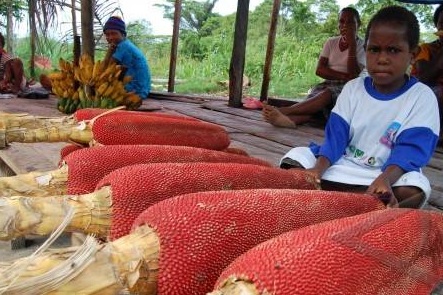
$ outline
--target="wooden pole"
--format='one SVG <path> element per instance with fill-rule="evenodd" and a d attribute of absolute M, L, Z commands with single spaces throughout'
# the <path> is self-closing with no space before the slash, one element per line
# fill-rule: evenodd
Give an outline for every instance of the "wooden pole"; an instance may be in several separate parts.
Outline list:
<path fill-rule="evenodd" d="M 248 23 L 249 7 L 249 0 L 238 0 L 235 26 L 234 41 L 229 73 L 229 100 L 228 105 L 234 107 L 242 107 L 242 89 L 246 47 Z"/>
<path fill-rule="evenodd" d="M 174 19 L 173 30 L 171 49 L 170 60 L 169 74 L 168 87 L 168 92 L 174 92 L 175 76 L 176 69 L 177 53 L 179 33 L 179 28 L 180 24 L 182 1 L 180 0 L 176 0 L 175 3 Z"/>
<path fill-rule="evenodd" d="M 261 102 L 267 100 L 269 87 L 270 77 L 274 49 L 277 25 L 279 12 L 281 4 L 281 0 L 274 0 L 270 28 L 268 38 L 267 50 L 266 55 L 264 69 L 262 84 L 260 99 Z"/>
<path fill-rule="evenodd" d="M 93 23 L 94 15 L 93 17 L 94 6 L 95 0 L 81 0 L 81 28 L 82 40 L 81 44 L 82 48 L 82 53 L 88 54 L 90 56 L 94 59 L 94 53 L 95 47 L 93 27 Z"/>
<path fill-rule="evenodd" d="M 31 52 L 29 68 L 31 77 L 35 77 L 35 64 L 34 64 L 36 48 L 36 40 L 37 36 L 36 21 L 35 16 L 37 8 L 36 0 L 30 0 L 29 2 L 28 0 L 29 17 L 30 35 L 31 33 L 30 42 Z"/>

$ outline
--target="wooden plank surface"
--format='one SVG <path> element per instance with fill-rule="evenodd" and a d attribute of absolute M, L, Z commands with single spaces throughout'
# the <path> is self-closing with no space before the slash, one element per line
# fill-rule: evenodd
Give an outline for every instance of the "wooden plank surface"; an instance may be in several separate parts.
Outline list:
<path fill-rule="evenodd" d="M 299 146 L 306 146 L 311 142 L 321 143 L 323 139 L 323 129 L 309 126 L 300 126 L 296 129 L 280 128 L 272 126 L 261 118 L 260 111 L 228 107 L 224 101 L 212 101 L 203 103 L 199 106 L 198 104 L 185 104 L 178 101 L 172 101 L 162 100 L 162 104 L 165 110 L 171 110 L 223 126 L 227 129 L 231 137 L 242 147 L 252 155 L 269 161 L 277 166 L 280 158 L 292 147 Z M 424 168 L 424 174 L 429 178 L 433 190 L 431 196 L 430 202 L 435 205 L 443 208 L 443 155 L 440 147 L 437 151 L 427 167 Z M 257 141 L 258 137 L 264 141 Z"/>
<path fill-rule="evenodd" d="M 48 171 L 56 169 L 60 160 L 60 151 L 67 143 L 13 143 L 8 147 L 0 151 L 0 157 L 5 164 L 16 174 L 22 174 L 33 171 Z"/>
<path fill-rule="evenodd" d="M 213 100 L 200 97 L 194 100 L 190 96 L 183 99 L 176 95 L 173 100 L 165 99 L 149 99 L 143 102 L 143 109 L 147 111 L 158 111 L 194 117 L 224 127 L 230 135 L 232 142 L 231 146 L 244 149 L 248 154 L 268 161 L 277 166 L 280 159 L 290 148 L 297 146 L 306 146 L 311 142 L 321 143 L 323 139 L 323 129 L 310 126 L 300 126 L 296 129 L 292 129 L 275 127 L 264 121 L 259 110 L 252 110 L 241 108 L 232 108 L 227 105 L 227 100 L 217 99 Z M 18 152 L 11 149 L 7 151 L 0 151 L 0 155 L 9 163 L 3 163 L 11 167 L 14 171 L 21 172 L 35 169 L 40 170 L 50 168 L 59 156 L 57 151 L 61 146 L 56 147 L 52 150 L 48 148 L 51 144 L 36 146 L 29 145 L 20 147 Z M 13 112 L 25 112 L 36 115 L 47 116 L 65 116 L 56 109 L 56 99 L 52 97 L 46 100 L 12 99 L 1 99 L 0 104 L 0 111 Z M 441 147 L 436 153 L 424 171 L 430 180 L 433 188 L 432 200 L 443 207 L 443 151 Z"/>
<path fill-rule="evenodd" d="M 223 126 L 237 129 L 249 134 L 289 146 L 307 145 L 312 141 L 321 142 L 324 137 L 314 134 L 312 134 L 300 128 L 294 129 L 275 127 L 262 120 L 251 119 L 246 117 L 217 111 L 215 112 L 198 105 L 190 104 L 186 104 L 174 101 L 161 101 L 165 110 L 171 110 L 209 122 Z"/>

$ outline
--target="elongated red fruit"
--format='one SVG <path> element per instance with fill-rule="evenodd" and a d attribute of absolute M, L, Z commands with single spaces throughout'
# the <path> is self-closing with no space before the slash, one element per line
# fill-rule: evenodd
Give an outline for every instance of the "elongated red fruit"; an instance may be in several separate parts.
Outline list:
<path fill-rule="evenodd" d="M 443 215 L 437 212 L 409 209 L 387 209 L 335 220 L 311 226 L 284 234 L 259 245 L 238 258 L 225 270 L 216 283 L 216 291 L 210 294 L 239 294 L 232 291 L 237 287 L 252 290 L 241 294 L 277 294 L 281 295 L 314 294 L 352 294 L 371 295 L 376 294 L 407 295 L 430 294 L 443 277 Z"/>
<path fill-rule="evenodd" d="M 155 229 L 160 241 L 159 261 L 159 270 L 157 282 L 157 294 L 204 294 L 211 291 L 218 277 L 226 266 L 237 257 L 256 245 L 282 233 L 320 222 L 386 208 L 381 202 L 373 197 L 361 194 L 311 190 L 263 189 L 259 190 L 213 191 L 183 195 L 165 200 L 150 207 L 139 216 L 134 223 L 134 228 L 145 224 Z"/>
<path fill-rule="evenodd" d="M 78 122 L 86 120 L 90 120 L 94 118 L 107 112 L 108 113 L 104 115 L 113 114 L 135 115 L 148 116 L 170 118 L 181 119 L 186 120 L 199 121 L 198 119 L 181 115 L 157 112 L 147 112 L 135 111 L 119 110 L 115 110 L 111 112 L 109 109 L 91 108 L 87 108 L 85 109 L 80 109 L 76 111 L 73 115 L 74 119 Z"/>
<path fill-rule="evenodd" d="M 84 148 L 86 147 L 76 144 L 69 144 L 65 146 L 60 150 L 60 160 L 59 164 L 61 164 L 61 163 L 65 157 L 74 151 Z"/>
<path fill-rule="evenodd" d="M 143 164 L 128 166 L 115 170 L 103 178 L 97 185 L 97 189 L 109 185 L 112 190 L 112 213 L 110 239 L 113 240 L 129 233 L 134 219 L 150 206 L 158 202 L 177 195 L 196 192 L 216 190 L 234 190 L 254 188 L 282 188 L 305 189 L 315 189 L 315 184 L 308 181 L 306 172 L 302 170 L 287 170 L 248 164 L 226 163 L 157 163 L 153 164 Z"/>
<path fill-rule="evenodd" d="M 93 138 L 97 143 L 105 145 L 126 144 L 148 144 L 171 145 L 190 146 L 218 150 L 222 150 L 228 147 L 230 143 L 230 139 L 228 134 L 224 128 L 214 124 L 202 121 L 186 120 L 173 118 L 135 115 L 120 113 L 122 114 L 110 114 L 96 119 L 92 126 L 92 130 Z"/>
<path fill-rule="evenodd" d="M 267 166 L 271 167 L 271 164 L 265 161 L 256 158 L 207 149 L 182 146 L 154 145 L 111 145 L 107 146 L 97 146 L 76 150 L 65 157 L 64 160 L 68 166 L 68 171 L 67 194 L 83 194 L 92 192 L 100 180 L 107 174 L 121 167 L 137 164 L 143 164 L 165 162 L 202 162 L 225 163 L 240 163 Z"/>

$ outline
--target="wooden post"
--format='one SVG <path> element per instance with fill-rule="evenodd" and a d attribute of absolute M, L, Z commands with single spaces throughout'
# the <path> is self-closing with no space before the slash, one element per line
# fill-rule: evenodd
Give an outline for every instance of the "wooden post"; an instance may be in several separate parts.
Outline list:
<path fill-rule="evenodd" d="M 36 48 L 36 42 L 37 34 L 36 21 L 35 16 L 36 18 L 36 12 L 37 8 L 36 0 L 32 0 L 28 1 L 29 20 L 30 32 L 30 39 L 31 55 L 29 68 L 31 77 L 35 77 L 35 64 L 34 64 Z"/>
<path fill-rule="evenodd" d="M 277 25 L 279 12 L 281 4 L 281 0 L 274 0 L 271 21 L 270 28 L 268 36 L 268 41 L 264 69 L 262 84 L 260 99 L 260 101 L 264 101 L 268 99 L 268 94 L 271 71 L 274 49 Z"/>
<path fill-rule="evenodd" d="M 249 0 L 238 0 L 235 26 L 234 41 L 229 73 L 229 100 L 228 105 L 234 107 L 242 107 L 242 89 L 246 47 L 248 23 L 249 7 Z"/>
<path fill-rule="evenodd" d="M 81 44 L 82 48 L 82 53 L 86 53 L 94 59 L 94 53 L 95 47 L 93 27 L 93 23 L 94 15 L 93 17 L 94 6 L 95 0 L 81 0 L 81 30 L 82 40 Z"/>
<path fill-rule="evenodd" d="M 73 52 L 74 57 L 73 60 L 74 65 L 77 66 L 79 65 L 79 62 L 81 54 L 81 40 L 80 36 L 76 35 L 74 35 Z"/>
<path fill-rule="evenodd" d="M 181 0 L 176 0 L 175 3 L 174 19 L 173 30 L 170 59 L 169 75 L 168 84 L 168 92 L 174 92 L 175 76 L 176 69 L 177 53 L 179 33 L 179 29 L 181 14 L 181 9 L 182 5 L 181 4 Z"/>

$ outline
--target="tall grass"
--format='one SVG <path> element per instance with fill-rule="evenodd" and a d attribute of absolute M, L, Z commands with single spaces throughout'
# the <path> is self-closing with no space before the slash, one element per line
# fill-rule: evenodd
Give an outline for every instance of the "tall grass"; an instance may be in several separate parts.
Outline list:
<path fill-rule="evenodd" d="M 226 95 L 228 90 L 226 86 L 229 78 L 229 68 L 231 60 L 233 41 L 231 31 L 223 34 L 202 38 L 199 43 L 204 49 L 204 56 L 199 58 L 190 57 L 180 42 L 175 77 L 178 83 L 174 87 L 176 93 Z M 315 68 L 324 38 L 323 36 L 311 37 L 302 37 L 278 35 L 276 40 L 268 96 L 273 97 L 298 97 L 306 94 L 310 87 L 321 80 L 315 75 Z M 153 41 L 139 44 L 140 49 L 144 52 L 148 60 L 154 82 L 153 89 L 160 91 L 166 90 L 165 83 L 155 84 L 156 79 L 167 81 L 169 72 L 170 54 L 170 41 L 166 38 L 160 39 L 152 37 Z M 261 91 L 266 53 L 267 36 L 263 36 L 261 39 L 248 41 L 246 51 L 246 57 L 244 74 L 251 80 L 251 86 L 244 90 L 244 95 L 259 96 Z M 49 48 L 40 48 L 37 53 L 51 58 L 53 70 L 58 68 L 59 57 L 69 60 L 73 59 L 72 44 L 53 40 Z M 28 37 L 18 41 L 14 54 L 21 58 L 25 63 L 25 73 L 29 75 L 29 62 L 30 51 Z M 101 59 L 105 53 L 99 50 L 96 54 L 96 59 Z M 35 74 L 45 73 L 49 70 L 37 70 Z"/>
<path fill-rule="evenodd" d="M 321 80 L 314 74 L 318 58 L 323 42 L 323 36 L 318 37 L 302 38 L 281 35 L 277 37 L 271 71 L 271 77 L 268 96 L 273 97 L 299 97 L 305 95 L 310 88 Z M 229 69 L 232 52 L 232 38 L 224 38 L 220 37 L 212 37 L 201 40 L 201 46 L 205 46 L 206 55 L 202 58 L 192 58 L 179 49 L 175 76 L 179 83 L 175 85 L 175 91 L 181 93 L 208 93 L 226 95 L 227 89 L 221 85 L 229 79 Z M 259 96 L 261 91 L 266 53 L 267 39 L 263 38 L 247 44 L 244 74 L 251 80 L 251 86 L 244 90 L 244 95 Z M 163 51 L 157 49 L 158 44 L 146 49 L 153 78 L 167 78 L 169 66 L 169 55 L 165 55 Z M 161 85 L 155 85 L 154 89 L 162 89 Z M 170 47 L 163 49 L 170 51 Z"/>

